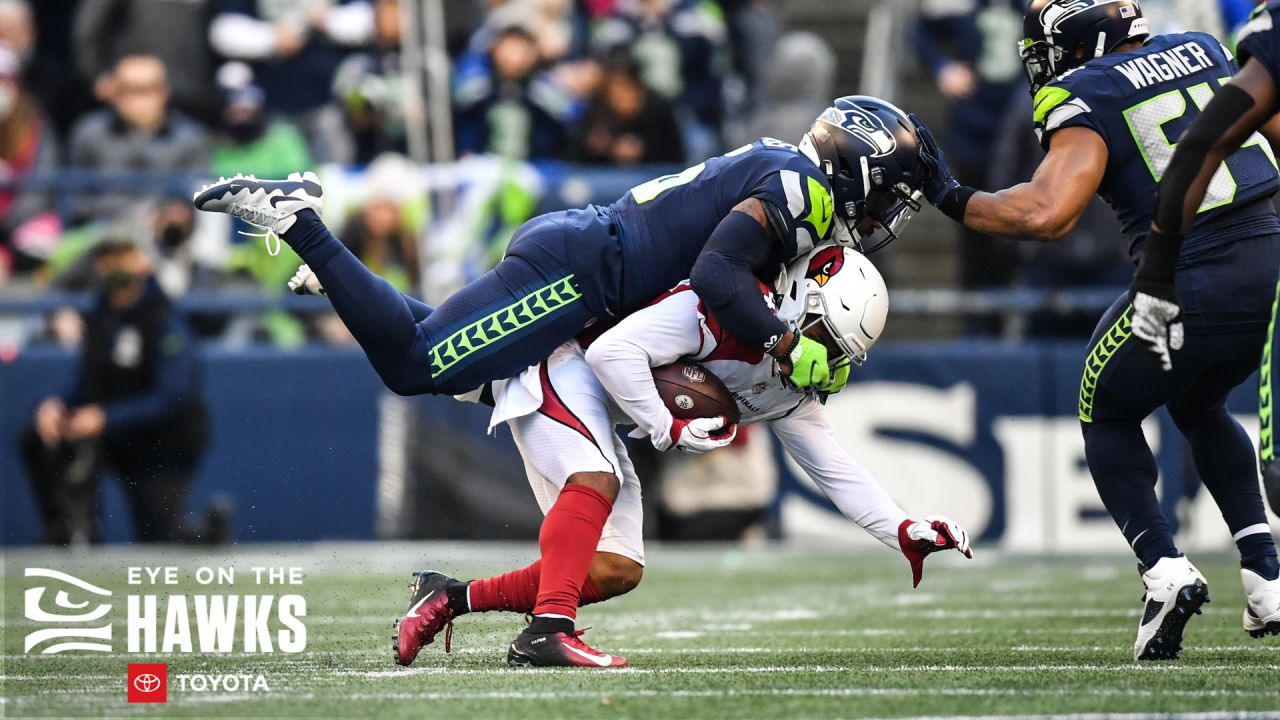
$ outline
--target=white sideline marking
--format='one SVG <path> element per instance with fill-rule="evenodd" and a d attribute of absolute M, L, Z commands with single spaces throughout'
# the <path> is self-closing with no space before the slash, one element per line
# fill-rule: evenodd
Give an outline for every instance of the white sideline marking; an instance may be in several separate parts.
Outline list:
<path fill-rule="evenodd" d="M 1036 673 L 1050 671 L 1094 671 L 1150 673 L 1191 673 L 1239 671 L 1240 666 L 1232 664 L 1204 665 L 1197 666 L 1165 664 L 1157 665 L 1082 663 L 1078 664 L 1045 664 L 978 666 L 947 664 L 905 665 L 863 668 L 852 668 L 840 666 L 771 666 L 751 667 L 729 666 L 685 668 L 639 668 L 629 667 L 610 670 L 610 674 L 645 675 L 693 675 L 798 673 L 841 674 L 923 673 L 932 672 L 997 674 L 1002 673 Z M 508 668 L 454 668 L 436 666 L 431 667 L 367 671 L 332 671 L 332 675 L 370 678 L 397 677 L 412 675 L 511 676 L 513 670 Z M 1280 671 L 1280 664 L 1249 666 L 1249 670 Z M 1077 689 L 1063 692 L 1078 693 Z M 1214 691 L 1191 691 L 1196 692 L 1218 692 Z"/>

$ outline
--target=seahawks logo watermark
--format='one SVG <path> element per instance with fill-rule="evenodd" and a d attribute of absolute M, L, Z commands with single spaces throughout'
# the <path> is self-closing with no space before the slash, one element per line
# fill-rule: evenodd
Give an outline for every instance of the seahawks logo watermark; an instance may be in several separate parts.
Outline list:
<path fill-rule="evenodd" d="M 854 105 L 845 105 L 839 108 L 835 107 L 827 108 L 819 118 L 848 132 L 863 141 L 871 150 L 871 157 L 882 157 L 893 153 L 896 148 L 896 139 L 880 119 L 874 114 Z"/>
<path fill-rule="evenodd" d="M 25 637 L 24 652 L 30 653 L 34 649 L 49 641 L 53 641 L 38 651 L 42 654 L 52 654 L 72 650 L 111 652 L 112 624 L 105 618 L 112 606 L 91 596 L 112 597 L 112 592 L 65 573 L 45 568 L 26 568 L 24 575 L 28 578 L 48 578 L 68 587 L 57 590 L 52 599 L 52 609 L 41 604 L 46 594 L 53 587 L 41 585 L 26 589 L 24 593 L 24 616 L 34 623 L 58 625 L 32 631 Z M 77 600 L 72 597 L 86 598 Z"/>

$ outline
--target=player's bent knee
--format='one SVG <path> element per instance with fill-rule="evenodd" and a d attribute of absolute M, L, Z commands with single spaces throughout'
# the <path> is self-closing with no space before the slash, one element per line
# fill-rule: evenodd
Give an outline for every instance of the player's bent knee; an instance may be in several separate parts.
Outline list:
<path fill-rule="evenodd" d="M 600 472 L 584 472 L 571 475 L 568 479 L 566 485 L 571 484 L 589 487 L 601 493 L 611 502 L 615 501 L 620 489 L 620 482 L 615 474 Z"/>
<path fill-rule="evenodd" d="M 605 597 L 613 597 L 624 594 L 634 589 L 641 581 L 644 569 L 641 564 L 627 557 L 607 552 L 597 552 L 589 574 L 592 581 Z"/>

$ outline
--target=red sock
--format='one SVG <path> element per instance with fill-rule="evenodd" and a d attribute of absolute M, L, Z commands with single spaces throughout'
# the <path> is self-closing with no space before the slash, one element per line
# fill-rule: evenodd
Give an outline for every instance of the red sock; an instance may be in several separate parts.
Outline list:
<path fill-rule="evenodd" d="M 494 577 L 472 581 L 469 585 L 469 608 L 470 612 L 504 611 L 530 613 L 534 609 L 540 579 L 541 559 L 529 566 Z M 588 575 L 581 587 L 579 604 L 584 605 L 608 599 Z"/>
<path fill-rule="evenodd" d="M 542 559 L 542 567 L 536 604 L 533 611 L 535 615 L 556 615 L 576 619 L 576 611 L 581 598 L 584 580 L 588 575 L 604 525 L 612 509 L 612 502 L 596 489 L 574 484 L 565 487 L 546 516 L 540 530 L 539 541 Z"/>
<path fill-rule="evenodd" d="M 540 573 L 541 559 L 527 567 L 512 571 L 495 577 L 473 581 L 469 585 L 469 604 L 471 612 L 499 611 L 531 612 L 536 601 Z"/>

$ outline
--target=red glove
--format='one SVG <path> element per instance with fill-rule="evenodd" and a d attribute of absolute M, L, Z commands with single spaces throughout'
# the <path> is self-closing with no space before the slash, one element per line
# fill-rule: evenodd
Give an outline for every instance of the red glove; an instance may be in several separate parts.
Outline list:
<path fill-rule="evenodd" d="M 698 418 L 686 420 L 673 419 L 669 433 L 666 438 L 653 438 L 653 443 L 658 450 L 663 451 L 674 448 L 693 454 L 701 454 L 731 444 L 736 436 L 737 424 L 727 424 L 727 419 L 723 415 L 709 418 Z"/>
<path fill-rule="evenodd" d="M 926 556 L 934 552 L 954 548 L 968 558 L 973 557 L 967 532 L 954 521 L 943 516 L 931 515 L 920 521 L 909 519 L 903 521 L 899 527 L 898 534 L 900 547 L 912 570 L 913 588 L 918 586 L 923 576 L 923 563 Z"/>

